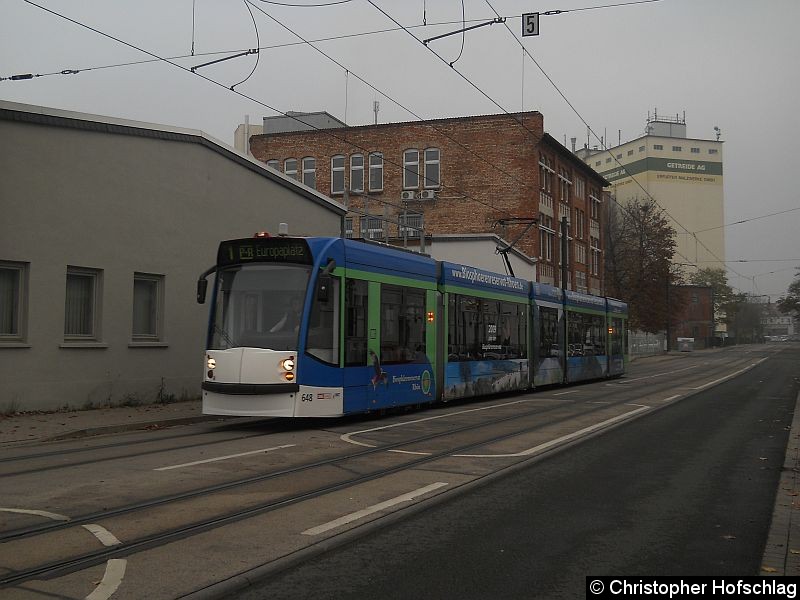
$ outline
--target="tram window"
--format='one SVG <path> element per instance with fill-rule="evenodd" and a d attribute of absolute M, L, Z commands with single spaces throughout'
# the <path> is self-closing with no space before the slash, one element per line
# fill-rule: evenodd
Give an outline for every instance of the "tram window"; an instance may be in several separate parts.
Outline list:
<path fill-rule="evenodd" d="M 606 354 L 606 339 L 604 333 L 604 316 L 570 311 L 568 318 L 568 356 L 589 356 Z"/>
<path fill-rule="evenodd" d="M 527 356 L 525 307 L 517 304 L 481 299 L 475 297 L 451 294 L 448 299 L 448 361 L 457 361 L 495 359 L 523 358 Z"/>
<path fill-rule="evenodd" d="M 624 339 L 623 320 L 619 318 L 612 318 L 611 350 L 611 355 L 619 355 L 623 354 L 623 343 Z"/>
<path fill-rule="evenodd" d="M 427 352 L 426 348 L 425 291 L 420 289 L 387 285 L 381 285 L 381 363 L 405 363 L 423 360 Z"/>
<path fill-rule="evenodd" d="M 558 331 L 558 309 L 547 307 L 539 307 L 539 329 L 540 333 L 539 348 L 539 352 L 540 358 L 548 358 L 557 357 L 561 356 Z"/>
<path fill-rule="evenodd" d="M 329 364 L 338 365 L 339 358 L 339 277 L 326 277 L 324 281 L 325 289 L 319 282 L 315 292 L 310 316 L 306 347 L 307 353 Z"/>
<path fill-rule="evenodd" d="M 346 308 L 345 319 L 345 366 L 362 366 L 367 364 L 367 320 L 368 298 L 368 282 L 361 280 L 348 279 L 345 288 L 345 304 Z"/>

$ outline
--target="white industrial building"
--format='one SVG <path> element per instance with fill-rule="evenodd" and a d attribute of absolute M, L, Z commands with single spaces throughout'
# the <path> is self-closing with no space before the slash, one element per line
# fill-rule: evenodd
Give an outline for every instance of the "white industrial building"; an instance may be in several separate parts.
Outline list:
<path fill-rule="evenodd" d="M 197 276 L 213 264 L 220 239 L 247 237 L 260 230 L 277 231 L 279 222 L 287 222 L 293 235 L 339 235 L 345 208 L 338 202 L 253 160 L 201 132 L 0 101 L 0 298 L 0 411 L 90 407 L 111 404 L 148 402 L 199 395 L 208 308 L 195 303 Z"/>

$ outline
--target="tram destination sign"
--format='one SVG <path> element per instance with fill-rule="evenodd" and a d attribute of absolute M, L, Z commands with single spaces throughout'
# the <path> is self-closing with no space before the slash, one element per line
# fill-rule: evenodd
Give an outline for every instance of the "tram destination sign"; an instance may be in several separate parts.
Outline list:
<path fill-rule="evenodd" d="M 308 244 L 304 239 L 288 238 L 253 238 L 225 241 L 220 244 L 217 259 L 218 267 L 254 262 L 288 263 L 313 264 L 313 259 Z"/>

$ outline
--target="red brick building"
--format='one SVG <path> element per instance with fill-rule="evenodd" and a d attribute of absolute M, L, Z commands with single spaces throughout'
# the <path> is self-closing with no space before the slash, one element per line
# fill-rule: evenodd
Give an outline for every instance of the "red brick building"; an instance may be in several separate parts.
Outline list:
<path fill-rule="evenodd" d="M 677 338 L 694 338 L 694 349 L 701 349 L 711 347 L 715 330 L 713 288 L 705 286 L 685 285 L 683 286 L 672 286 L 670 290 L 673 306 L 680 307 L 671 314 L 671 332 L 670 349 L 680 349 Z"/>
<path fill-rule="evenodd" d="M 543 130 L 543 116 L 537 112 L 480 116 L 257 135 L 250 137 L 250 151 L 255 158 L 346 204 L 350 210 L 345 227 L 347 236 L 383 239 L 390 241 L 419 237 L 421 228 L 427 234 L 495 233 L 510 241 L 519 240 L 515 248 L 538 260 L 537 280 L 560 286 L 560 219 L 565 216 L 569 219 L 568 287 L 574 290 L 602 294 L 603 211 L 602 190 L 609 183 Z"/>

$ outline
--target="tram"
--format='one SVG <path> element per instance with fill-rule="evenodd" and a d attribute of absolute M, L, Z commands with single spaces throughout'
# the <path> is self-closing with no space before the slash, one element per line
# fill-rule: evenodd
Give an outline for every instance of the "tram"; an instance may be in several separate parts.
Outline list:
<path fill-rule="evenodd" d="M 221 241 L 215 265 L 199 277 L 197 300 L 203 304 L 209 294 L 209 317 L 201 400 L 204 414 L 288 417 L 332 417 L 488 395 L 622 375 L 628 360 L 626 337 L 627 307 L 623 302 L 569 291 L 430 257 L 376 242 L 340 238 L 271 236 L 259 234 L 252 238 Z M 213 274 L 215 281 L 208 295 L 208 278 Z"/>

